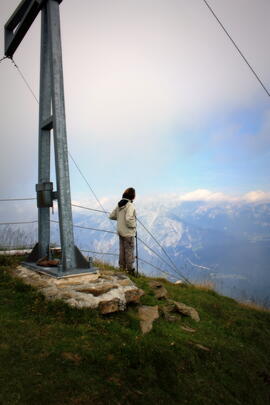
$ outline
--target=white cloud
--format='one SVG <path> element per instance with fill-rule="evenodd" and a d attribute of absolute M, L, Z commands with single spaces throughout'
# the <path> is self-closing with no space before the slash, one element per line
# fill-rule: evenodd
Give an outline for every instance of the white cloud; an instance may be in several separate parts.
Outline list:
<path fill-rule="evenodd" d="M 150 205 L 150 204 L 162 206 L 163 205 L 170 206 L 179 204 L 182 202 L 204 202 L 217 205 L 220 203 L 228 202 L 231 203 L 251 203 L 266 202 L 270 202 L 270 192 L 260 191 L 261 190 L 254 191 L 250 191 L 247 193 L 240 195 L 233 195 L 221 192 L 218 192 L 205 189 L 198 189 L 193 191 L 185 193 L 173 193 L 163 194 L 152 196 L 142 196 L 138 198 L 138 203 Z"/>
<path fill-rule="evenodd" d="M 225 194 L 221 192 L 213 192 L 209 190 L 205 189 L 199 189 L 185 194 L 180 197 L 181 201 L 207 201 L 211 202 L 230 201 L 235 200 L 235 197 L 230 196 Z"/>
<path fill-rule="evenodd" d="M 268 192 L 257 190 L 259 191 L 251 191 L 243 195 L 243 200 L 249 202 L 253 203 L 266 201 L 270 201 L 270 192 Z"/>
<path fill-rule="evenodd" d="M 212 203 L 227 202 L 244 203 L 248 202 L 252 203 L 263 202 L 270 202 L 270 192 L 261 191 L 259 190 L 255 191 L 251 191 L 242 195 L 232 195 L 220 192 L 214 192 L 209 190 L 203 189 L 199 189 L 184 194 L 179 197 L 179 201 L 202 201 Z"/>

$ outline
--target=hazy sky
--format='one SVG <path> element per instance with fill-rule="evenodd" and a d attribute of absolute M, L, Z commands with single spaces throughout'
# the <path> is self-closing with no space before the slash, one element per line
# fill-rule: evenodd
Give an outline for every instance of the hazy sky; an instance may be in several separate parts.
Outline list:
<path fill-rule="evenodd" d="M 265 93 L 207 8 L 202 0 L 64 0 L 61 4 L 61 16 L 66 109 L 69 149 L 99 197 L 120 194 L 125 187 L 134 186 L 141 195 L 187 192 L 201 189 L 230 194 L 244 194 L 254 190 L 269 191 L 270 155 L 270 97 Z M 0 151 L 1 197 L 33 196 L 37 177 L 38 105 L 10 61 L 3 61 L 0 66 L 1 147 Z M 212 7 L 266 86 L 270 91 L 270 58 L 269 49 L 270 27 L 270 0 L 208 0 Z M 38 96 L 39 86 L 40 18 L 38 17 L 13 57 Z M 18 4 L 19 0 L 0 0 L 0 21 L 2 29 L 0 40 L 0 57 L 3 52 L 3 26 Z M 79 199 L 88 190 L 71 162 L 71 182 L 73 198 Z"/>

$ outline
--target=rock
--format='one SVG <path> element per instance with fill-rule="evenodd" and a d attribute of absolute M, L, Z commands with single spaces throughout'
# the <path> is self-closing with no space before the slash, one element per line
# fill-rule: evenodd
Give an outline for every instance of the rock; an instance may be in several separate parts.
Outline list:
<path fill-rule="evenodd" d="M 170 322 L 176 322 L 182 319 L 180 314 L 175 312 L 175 306 L 172 302 L 170 305 L 170 303 L 166 305 L 165 305 L 161 307 L 161 305 L 159 308 L 161 312 L 165 319 L 166 320 Z"/>
<path fill-rule="evenodd" d="M 73 307 L 77 307 L 78 305 L 78 303 L 76 299 L 74 298 L 68 298 L 70 299 L 66 300 L 66 303 L 71 306 Z"/>
<path fill-rule="evenodd" d="M 152 325 L 154 320 L 159 318 L 158 306 L 143 306 L 139 307 L 138 313 L 140 321 L 140 326 L 143 334 L 147 333 L 152 329 Z"/>
<path fill-rule="evenodd" d="M 95 287 L 87 287 L 79 289 L 76 289 L 77 292 L 88 294 L 93 294 L 91 295 L 98 296 L 104 294 L 113 289 L 118 288 L 118 286 L 111 284 L 106 284 L 108 285 L 103 285 Z"/>
<path fill-rule="evenodd" d="M 57 267 L 59 265 L 60 261 L 60 260 L 57 259 L 53 260 L 48 260 L 47 258 L 43 258 L 39 260 L 35 263 L 39 266 L 48 267 Z"/>
<path fill-rule="evenodd" d="M 183 303 L 178 302 L 174 301 L 173 302 L 177 311 L 182 314 L 190 317 L 194 320 L 198 322 L 200 321 L 200 318 L 198 312 L 193 308 L 188 306 Z"/>
<path fill-rule="evenodd" d="M 125 279 L 123 280 L 118 280 L 118 284 L 122 286 L 134 286 L 133 282 L 129 279 Z"/>
<path fill-rule="evenodd" d="M 122 311 L 126 308 L 126 304 L 133 302 L 139 304 L 140 297 L 145 293 L 137 287 L 127 276 L 120 273 L 108 272 L 104 275 L 102 271 L 96 274 L 80 274 L 67 276 L 57 279 L 46 274 L 37 272 L 21 266 L 11 273 L 13 276 L 18 277 L 28 284 L 38 288 L 41 293 L 49 300 L 53 300 L 60 299 L 72 307 L 83 308 L 99 309 L 102 314 L 118 311 Z"/>
<path fill-rule="evenodd" d="M 196 330 L 187 326 L 181 326 L 181 328 L 185 331 L 192 333 L 196 332 Z"/>
<path fill-rule="evenodd" d="M 197 311 L 193 308 L 186 305 L 182 303 L 171 300 L 168 300 L 166 305 L 162 306 L 160 306 L 160 309 L 165 319 L 172 322 L 179 320 L 179 315 L 175 315 L 174 313 L 177 313 L 181 315 L 189 316 L 196 321 L 200 321 L 199 315 Z"/>
<path fill-rule="evenodd" d="M 118 278 L 120 280 L 122 280 L 129 279 L 127 275 L 123 274 L 124 273 L 116 272 L 118 273 L 114 273 L 114 276 Z"/>
<path fill-rule="evenodd" d="M 77 299 L 79 298 L 75 299 L 76 303 L 75 307 L 78 308 L 93 308 L 91 309 L 97 308 L 95 307 L 97 306 L 92 303 L 87 302 L 89 301 L 82 299 Z M 65 300 L 65 301 L 67 304 L 69 300 Z"/>
<path fill-rule="evenodd" d="M 98 273 L 94 273 L 92 274 L 87 274 L 75 275 L 58 279 L 54 279 L 54 282 L 58 287 L 63 288 L 69 285 L 76 286 L 84 285 L 87 283 L 92 283 L 96 281 L 100 278 L 100 274 Z"/>
<path fill-rule="evenodd" d="M 148 283 L 150 287 L 154 290 L 154 293 L 157 299 L 167 298 L 168 294 L 167 290 L 166 289 L 160 282 L 156 281 L 151 281 Z"/>
<path fill-rule="evenodd" d="M 99 310 L 101 314 L 106 314 L 116 312 L 120 310 L 121 306 L 120 301 L 118 298 L 115 298 L 109 301 L 101 301 L 99 304 Z M 122 305 L 123 307 L 123 304 Z"/>
<path fill-rule="evenodd" d="M 101 275 L 102 279 L 107 280 L 108 280 L 112 281 L 113 279 L 111 272 L 110 274 L 104 274 L 103 270 L 101 273 Z"/>
<path fill-rule="evenodd" d="M 164 313 L 164 317 L 166 321 L 171 322 L 176 322 L 180 320 L 181 320 L 181 315 L 178 315 L 178 317 L 175 313 L 175 315 L 168 313 Z"/>
<path fill-rule="evenodd" d="M 141 296 L 143 296 L 145 294 L 143 290 L 139 289 L 135 288 L 137 289 L 132 289 L 125 291 L 125 295 L 126 303 L 139 303 Z"/>
<path fill-rule="evenodd" d="M 49 286 L 41 289 L 41 293 L 48 299 L 50 300 L 51 299 L 55 299 L 55 295 L 56 297 L 58 294 L 58 289 L 54 286 Z"/>
<path fill-rule="evenodd" d="M 30 280 L 24 279 L 25 283 L 37 288 L 41 289 L 42 288 L 48 288 L 51 284 L 47 281 L 49 280 L 38 279 L 34 279 L 34 278 Z"/>
<path fill-rule="evenodd" d="M 211 350 L 209 348 L 200 344 L 195 344 L 196 347 L 202 350 L 209 352 Z"/>
<path fill-rule="evenodd" d="M 79 298 L 77 292 L 71 289 L 64 289 L 66 290 L 60 289 L 62 290 L 57 290 L 57 292 L 55 294 L 55 299 L 58 299 L 66 301 L 67 300 L 70 298 L 74 298 L 77 299 Z"/>

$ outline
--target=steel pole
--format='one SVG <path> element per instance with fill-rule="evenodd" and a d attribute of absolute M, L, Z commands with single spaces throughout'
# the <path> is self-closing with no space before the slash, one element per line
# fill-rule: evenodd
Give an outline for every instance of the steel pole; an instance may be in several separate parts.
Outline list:
<path fill-rule="evenodd" d="M 61 40 L 59 4 L 57 0 L 48 0 L 47 5 L 48 9 L 51 58 L 52 94 L 53 118 L 53 126 L 54 142 L 58 201 L 58 205 L 60 228 L 60 234 L 62 253 L 62 263 L 63 271 L 71 270 L 76 267 L 74 241 L 71 201 L 69 171 L 66 127 L 64 93 Z"/>
<path fill-rule="evenodd" d="M 41 18 L 41 43 L 40 66 L 40 84 L 39 107 L 39 148 L 38 171 L 38 183 L 50 182 L 50 130 L 46 130 L 42 129 L 42 124 L 51 114 L 51 82 L 50 59 L 49 41 L 48 32 L 48 22 L 47 7 L 43 6 Z M 42 208 L 38 208 L 38 225 L 39 257 L 43 257 L 48 255 L 50 240 L 50 208 L 46 207 Z"/>

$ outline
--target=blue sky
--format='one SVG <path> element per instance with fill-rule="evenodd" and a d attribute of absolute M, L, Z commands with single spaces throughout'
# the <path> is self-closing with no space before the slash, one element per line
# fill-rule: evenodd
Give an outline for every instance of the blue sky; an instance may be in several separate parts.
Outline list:
<path fill-rule="evenodd" d="M 172 182 L 176 183 L 178 174 L 181 179 L 181 184 L 184 189 L 198 189 L 203 184 L 205 188 L 212 190 L 221 190 L 233 193 L 242 193 L 250 189 L 256 189 L 269 190 L 270 141 L 269 137 L 270 123 L 268 109 L 263 107 L 257 111 L 240 110 L 221 118 L 217 117 L 207 126 L 198 131 L 175 135 L 175 152 L 170 168 L 173 175 Z M 190 140 L 185 151 L 181 153 L 183 140 L 185 136 Z"/>
<path fill-rule="evenodd" d="M 142 195 L 191 192 L 200 188 L 235 195 L 247 193 L 253 190 L 269 191 L 269 164 L 270 100 L 201 0 L 162 0 L 117 0 L 110 2 L 103 0 L 82 0 L 78 4 L 71 0 L 61 2 L 61 15 L 66 106 L 69 149 L 99 197 L 119 194 L 130 184 Z M 37 172 L 37 146 L 38 106 L 9 60 L 0 64 L 0 107 L 2 112 L 1 127 L 1 196 L 34 195 Z M 265 84 L 270 90 L 270 58 L 268 50 L 270 4 L 268 0 L 211 0 L 209 2 Z M 36 94 L 38 94 L 39 71 L 39 40 L 40 22 L 37 18 L 14 57 Z M 89 192 L 72 163 L 70 167 L 72 194 L 76 199 Z M 0 22 L 2 27 L 18 4 L 18 0 L 9 0 L 0 3 Z M 3 35 L 0 50 L 3 55 Z"/>

